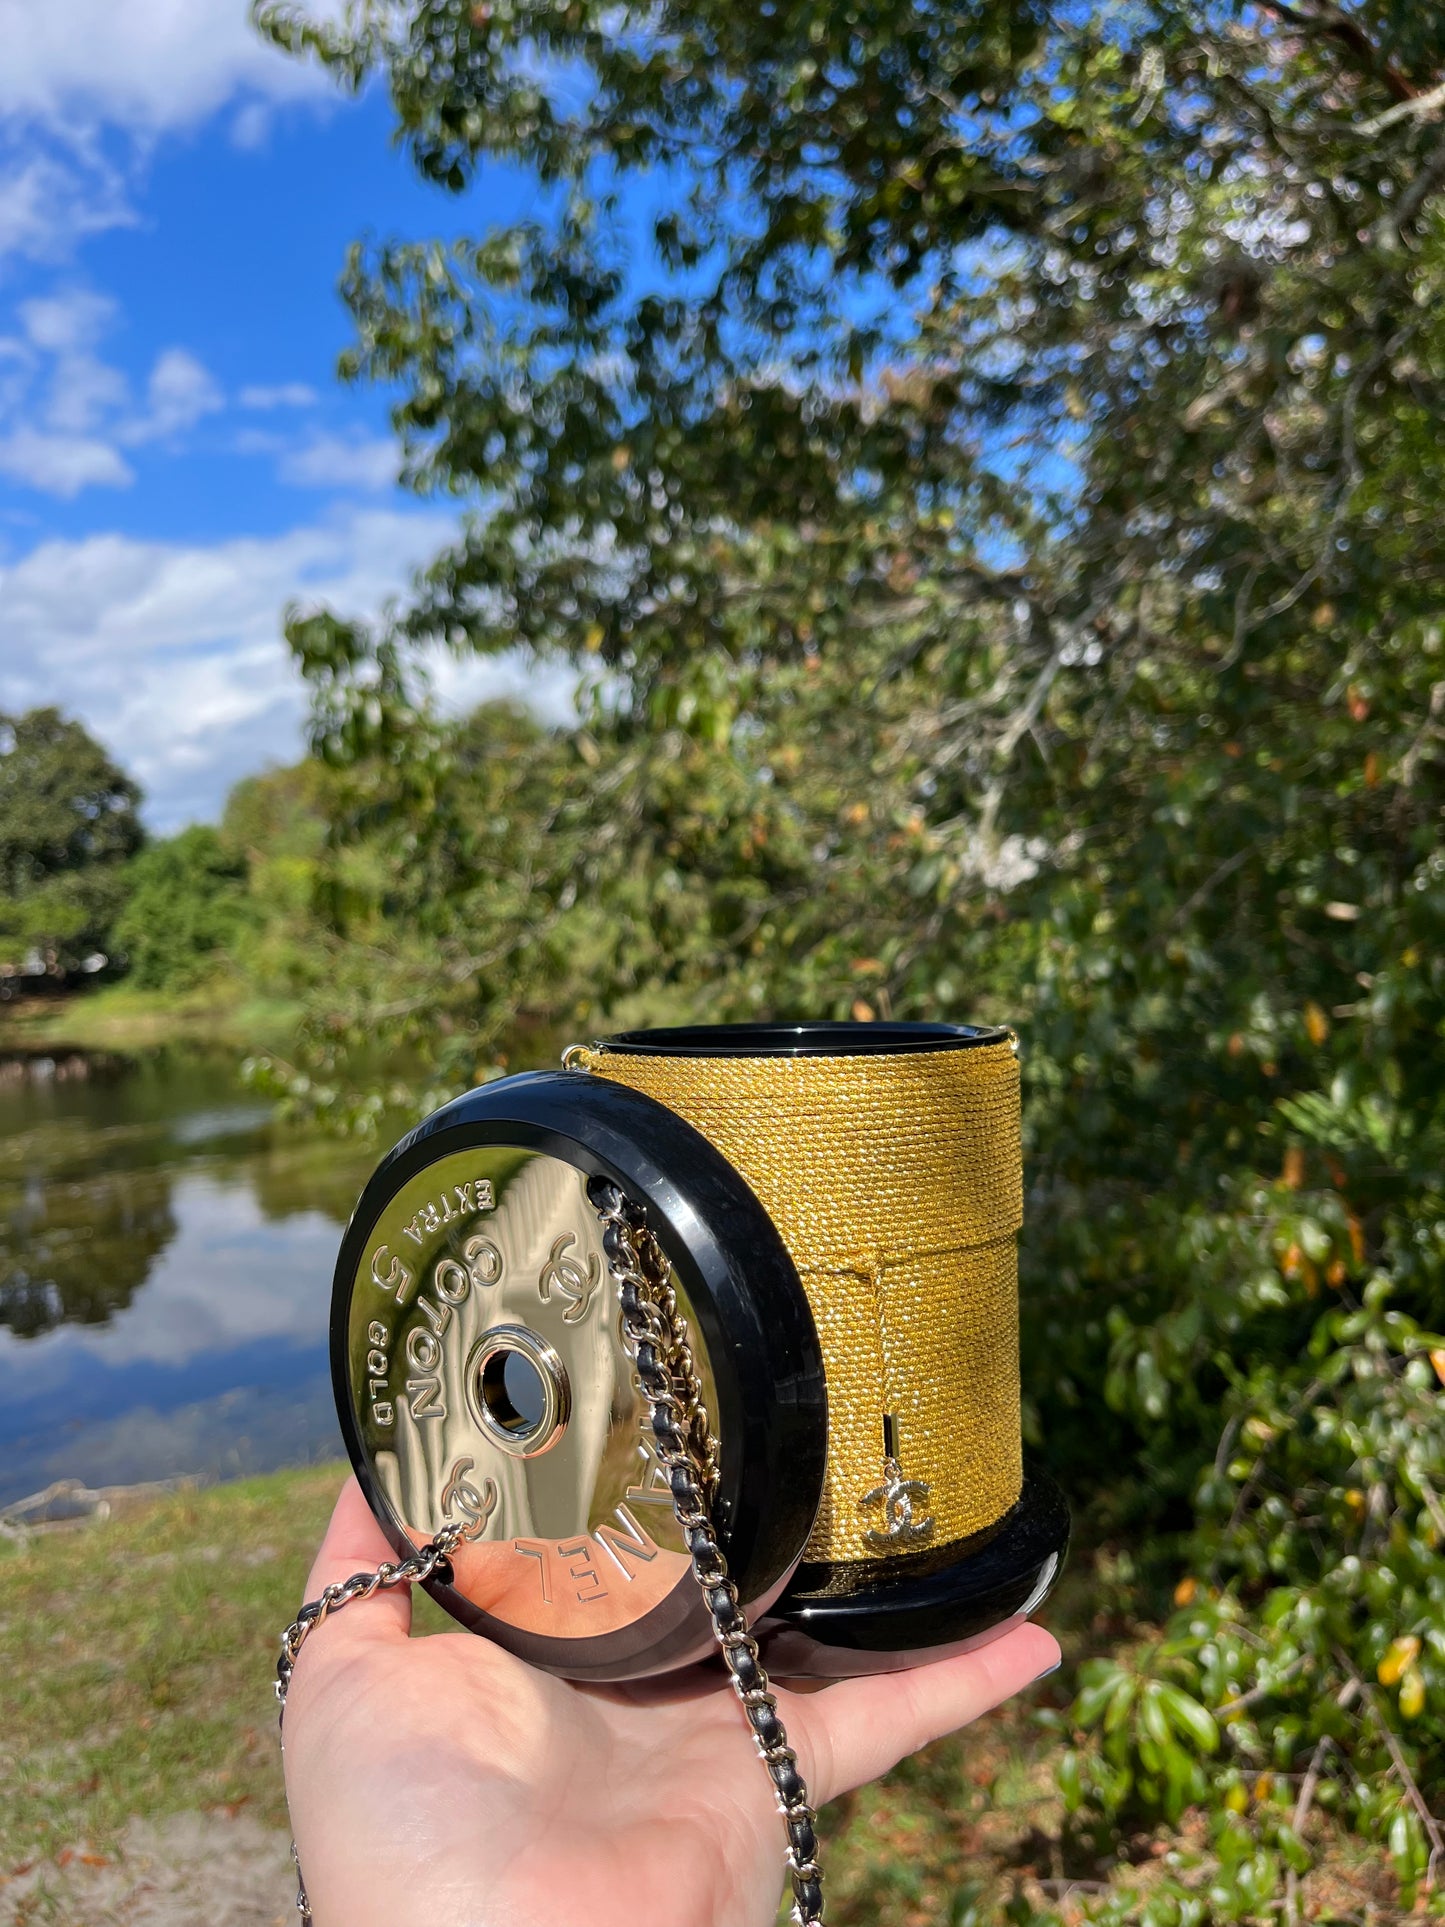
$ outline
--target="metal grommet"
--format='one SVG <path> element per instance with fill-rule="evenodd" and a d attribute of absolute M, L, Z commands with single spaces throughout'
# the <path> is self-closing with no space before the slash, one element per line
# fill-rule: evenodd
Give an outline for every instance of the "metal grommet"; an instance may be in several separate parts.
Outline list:
<path fill-rule="evenodd" d="M 585 1060 L 589 1055 L 594 1047 L 577 1043 L 566 1046 L 561 1055 L 561 1067 L 566 1070 L 588 1070 Z"/>
<path fill-rule="evenodd" d="M 537 1333 L 519 1324 L 494 1325 L 478 1343 L 466 1368 L 467 1395 L 473 1413 L 494 1444 L 513 1457 L 533 1458 L 552 1448 L 565 1431 L 571 1412 L 571 1390 L 566 1368 L 557 1352 Z M 521 1382 L 510 1363 L 520 1360 Z"/>

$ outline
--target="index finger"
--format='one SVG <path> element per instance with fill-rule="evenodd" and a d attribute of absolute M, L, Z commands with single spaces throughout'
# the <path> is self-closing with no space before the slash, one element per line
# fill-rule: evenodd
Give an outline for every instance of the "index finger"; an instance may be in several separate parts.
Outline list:
<path fill-rule="evenodd" d="M 305 1596 L 308 1601 L 317 1599 L 328 1584 L 343 1584 L 356 1574 L 372 1572 L 383 1563 L 395 1563 L 397 1556 L 381 1530 L 354 1476 L 343 1485 L 322 1543 L 308 1577 Z M 407 1638 L 412 1618 L 410 1586 L 380 1589 L 368 1600 L 352 1602 L 337 1615 L 356 1633 Z"/>

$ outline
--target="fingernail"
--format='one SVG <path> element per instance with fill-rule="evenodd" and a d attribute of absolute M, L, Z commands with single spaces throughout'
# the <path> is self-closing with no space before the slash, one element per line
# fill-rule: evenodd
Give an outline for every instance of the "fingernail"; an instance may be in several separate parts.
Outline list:
<path fill-rule="evenodd" d="M 1062 1665 L 1062 1657 L 1048 1667 L 1044 1669 L 1036 1676 L 1036 1680 L 1047 1678 L 1058 1671 Z"/>

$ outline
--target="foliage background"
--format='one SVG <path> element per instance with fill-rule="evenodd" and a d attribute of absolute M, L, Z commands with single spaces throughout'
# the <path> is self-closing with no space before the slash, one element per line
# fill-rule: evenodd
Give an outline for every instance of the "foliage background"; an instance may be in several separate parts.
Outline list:
<path fill-rule="evenodd" d="M 72 975 L 100 954 L 126 895 L 125 864 L 142 843 L 138 814 L 139 790 L 80 726 L 51 709 L 36 709 L 21 715 L 0 715 L 0 959 L 14 969 L 29 965 L 35 974 Z"/>
<path fill-rule="evenodd" d="M 437 1096 L 502 1068 L 519 1043 L 633 1019 L 754 1014 L 1008 1017 L 1023 1034 L 1029 1103 L 1027 1432 L 1075 1497 L 1096 1611 L 1054 1756 L 1067 1813 L 1057 1913 L 1015 1898 L 1009 1917 L 1191 1922 L 1342 1917 L 1328 1869 L 1353 1837 L 1390 1869 L 1392 1907 L 1438 1911 L 1445 1734 L 1442 1091 L 1442 505 L 1445 25 L 1436 11 L 1388 4 L 1062 7 L 766 0 L 758 8 L 358 2 L 338 25 L 272 6 L 263 29 L 354 87 L 375 74 L 389 87 L 400 141 L 423 176 L 463 194 L 488 160 L 521 161 L 543 184 L 534 219 L 457 241 L 359 244 L 342 281 L 357 333 L 344 372 L 387 385 L 413 483 L 465 505 L 458 538 L 379 627 L 298 608 L 287 633 L 314 696 L 314 760 L 238 791 L 219 834 L 135 857 L 127 955 L 157 986 L 220 970 L 285 986 L 306 1009 L 295 1052 L 255 1070 L 290 1106 L 373 1129 L 388 1093 L 350 1074 L 360 1043 L 422 1054 Z M 550 733 L 503 706 L 451 725 L 432 708 L 418 662 L 427 645 L 492 652 L 521 642 L 579 668 L 579 724 Z M 955 1920 L 994 1917 L 962 1884 Z"/>

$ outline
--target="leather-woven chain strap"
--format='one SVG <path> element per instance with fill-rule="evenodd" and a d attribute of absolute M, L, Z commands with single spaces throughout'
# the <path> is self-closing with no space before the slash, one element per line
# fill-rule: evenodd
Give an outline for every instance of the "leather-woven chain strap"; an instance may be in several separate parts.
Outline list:
<path fill-rule="evenodd" d="M 773 1786 L 787 1832 L 786 1866 L 794 1894 L 791 1919 L 799 1927 L 817 1927 L 823 1920 L 822 1872 L 818 1860 L 814 1813 L 745 1614 L 711 1522 L 719 1459 L 688 1340 L 688 1330 L 669 1280 L 669 1263 L 641 1208 L 606 1178 L 588 1182 L 588 1197 L 603 1227 L 603 1247 L 618 1294 L 625 1343 L 649 1402 L 649 1420 L 659 1459 L 667 1471 L 675 1512 L 723 1659 Z M 460 1526 L 447 1526 L 432 1542 L 399 1564 L 385 1564 L 330 1587 L 303 1608 L 282 1637 L 275 1685 L 282 1716 L 297 1659 L 304 1642 L 330 1613 L 380 1589 L 436 1577 L 451 1583 L 450 1555 L 466 1535 Z M 309 1899 L 294 1845 L 298 1882 L 296 1909 L 303 1923 L 313 1920 Z"/>

